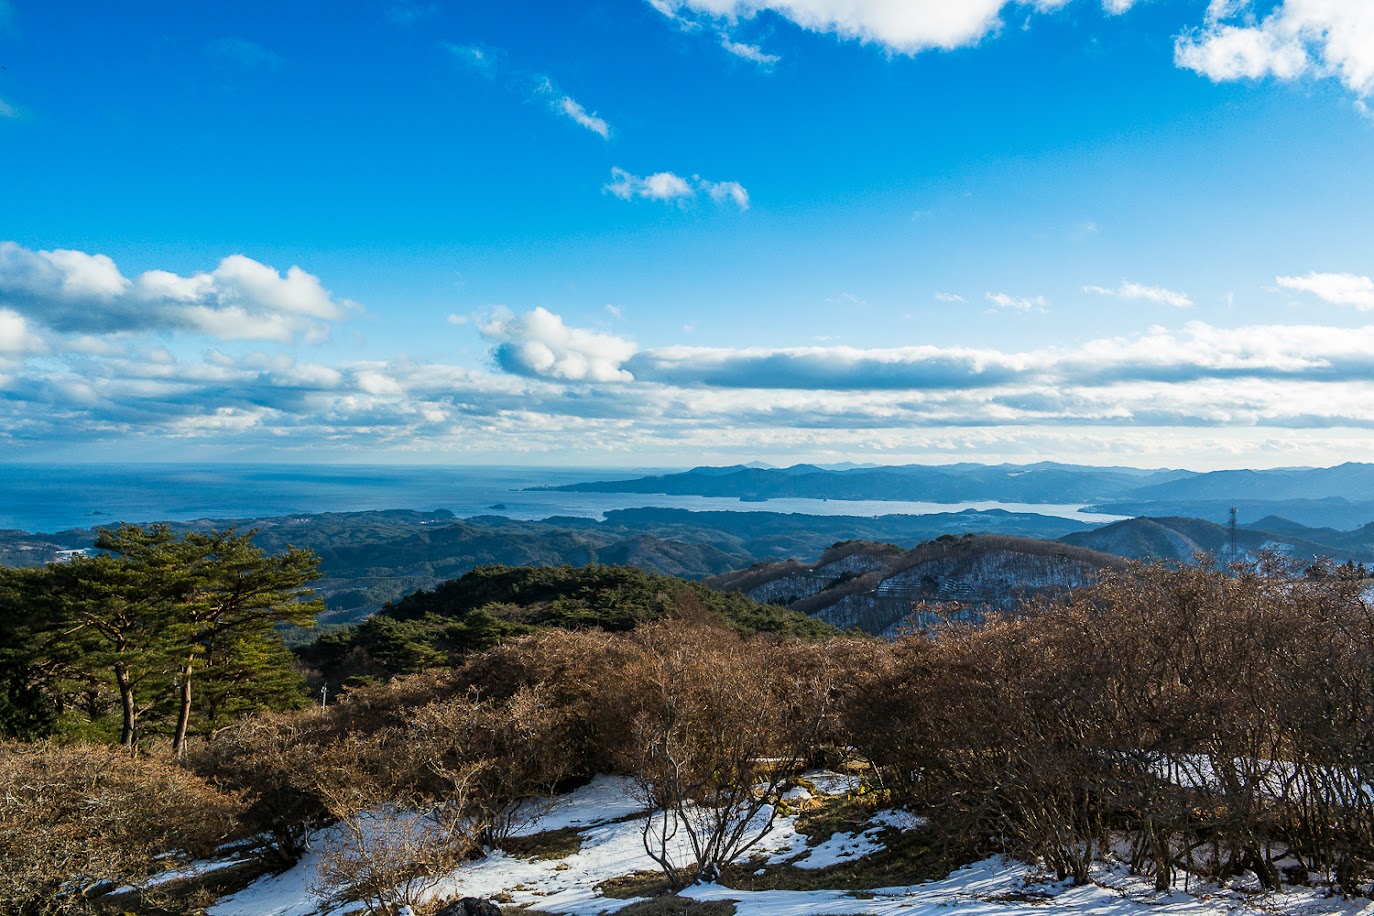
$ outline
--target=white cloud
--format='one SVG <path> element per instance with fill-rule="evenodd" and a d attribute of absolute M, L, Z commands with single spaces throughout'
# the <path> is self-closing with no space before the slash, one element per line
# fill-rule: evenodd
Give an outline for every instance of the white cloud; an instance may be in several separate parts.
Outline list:
<path fill-rule="evenodd" d="M 1270 75 L 1283 79 L 1293 79 L 1307 70 L 1309 63 L 1305 47 L 1296 37 L 1257 27 L 1239 27 L 1218 23 L 1199 31 L 1180 36 L 1175 43 L 1175 61 L 1178 66 L 1193 70 L 1215 82 L 1234 81 L 1240 79 L 1257 79 Z"/>
<path fill-rule="evenodd" d="M 1217 82 L 1260 78 L 1271 75 L 1285 80 L 1310 73 L 1320 76 L 1337 78 L 1360 97 L 1374 93 L 1374 5 L 1364 0 L 1283 0 L 1258 22 L 1251 18 L 1241 18 L 1240 25 L 1223 20 L 1248 16 L 1248 3 L 1213 0 L 1208 11 L 1208 21 L 1201 29 L 1179 36 L 1175 48 L 1176 64 L 1198 72 Z"/>
<path fill-rule="evenodd" d="M 23 316 L 11 310 L 0 308 L 0 362 L 6 357 L 22 355 L 40 350 L 42 345 L 40 340 L 32 334 Z"/>
<path fill-rule="evenodd" d="M 12 242 L 0 242 L 0 296 L 23 295 L 72 302 L 91 300 L 108 302 L 125 294 L 132 284 L 122 275 L 111 258 L 102 254 L 92 255 L 72 250 L 32 251 Z"/>
<path fill-rule="evenodd" d="M 1219 82 L 1273 76 L 1285 80 L 1307 75 L 1337 78 L 1360 98 L 1374 94 L 1374 4 L 1366 0 L 1278 0 L 1261 19 L 1252 12 L 1250 0 L 1210 0 L 1203 23 L 1175 38 L 1175 64 Z M 734 35 L 740 25 L 768 11 L 808 30 L 879 45 L 892 53 L 914 54 L 933 49 L 952 49 L 974 45 L 1003 26 L 1002 14 L 1017 7 L 1045 13 L 1066 7 L 1072 0 L 764 0 L 646 0 L 653 7 L 684 30 L 711 24 L 728 51 L 751 59 L 772 58 Z M 1138 0 L 1100 0 L 1108 15 L 1122 15 L 1137 5 Z"/>
<path fill-rule="evenodd" d="M 1195 440 L 1222 450 L 1276 447 L 1275 456 L 1294 456 L 1297 440 L 1336 439 L 1357 450 L 1374 429 L 1374 326 L 1358 328 L 1299 325 L 1216 327 L 1203 323 L 1022 351 L 923 345 L 867 349 L 834 345 L 786 348 L 637 347 L 629 340 L 572 327 L 545 309 L 519 315 L 504 310 L 484 320 L 480 330 L 492 343 L 497 372 L 396 358 L 329 366 L 298 362 L 288 354 L 207 353 L 199 363 L 132 337 L 53 339 L 41 359 L 0 364 L 0 443 L 152 442 L 188 437 L 245 447 L 447 452 L 494 458 L 522 454 L 661 456 L 676 461 L 717 448 L 766 454 L 824 440 L 827 448 L 873 453 L 928 448 L 929 455 L 977 453 L 982 461 L 1031 439 L 1067 443 L 1133 463 Z M 24 315 L 0 312 L 0 352 L 28 347 Z"/>
<path fill-rule="evenodd" d="M 1027 312 L 1037 309 L 1043 311 L 1048 304 L 1043 296 L 1027 297 L 1015 297 L 1000 292 L 996 293 L 988 292 L 985 298 L 999 308 Z"/>
<path fill-rule="evenodd" d="M 442 42 L 442 46 L 457 60 L 479 74 L 490 79 L 495 77 L 500 67 L 500 55 L 491 49 L 478 45 L 465 45 L 448 42 Z"/>
<path fill-rule="evenodd" d="M 1275 279 L 1280 287 L 1310 293 L 1332 304 L 1352 306 L 1362 311 L 1374 309 L 1374 281 L 1370 277 L 1343 273 L 1313 273 L 1301 277 L 1291 276 L 1280 276 Z"/>
<path fill-rule="evenodd" d="M 731 54 L 765 67 L 770 67 L 781 60 L 780 56 L 764 52 L 760 47 L 748 43 L 736 41 L 727 33 L 722 32 L 720 38 L 722 47 Z"/>
<path fill-rule="evenodd" d="M 601 136 L 605 139 L 609 139 L 610 130 L 606 121 L 595 114 L 587 112 L 585 108 L 569 96 L 563 96 L 557 103 L 557 109 L 583 127 Z"/>
<path fill-rule="evenodd" d="M 681 5 L 680 0 L 645 0 L 651 7 L 685 31 L 692 31 L 700 28 L 700 24 L 689 18 L 682 16 L 678 11 Z"/>
<path fill-rule="evenodd" d="M 477 45 L 466 45 L 444 42 L 443 46 L 454 58 L 481 76 L 530 101 L 547 101 L 549 109 L 608 140 L 612 131 L 608 122 L 593 111 L 589 111 L 569 94 L 562 91 L 554 80 L 549 76 L 511 68 L 506 65 L 505 56 L 500 50 Z"/>
<path fill-rule="evenodd" d="M 1160 287 L 1151 287 L 1124 279 L 1118 288 L 1112 289 L 1096 286 L 1083 286 L 1084 292 L 1099 295 L 1118 297 L 1123 299 L 1152 301 L 1178 308 L 1188 308 L 1194 304 L 1187 294 Z"/>
<path fill-rule="evenodd" d="M 763 11 L 771 11 L 811 31 L 834 33 L 842 37 L 880 44 L 893 51 L 909 54 L 932 48 L 954 48 L 974 43 L 999 25 L 998 15 L 1007 0 L 964 0 L 954 3 L 943 0 L 680 0 L 671 6 L 677 16 L 684 10 L 727 21 L 751 17 Z"/>
<path fill-rule="evenodd" d="M 703 20 L 734 26 L 761 13 L 770 11 L 805 29 L 880 45 L 892 52 L 914 54 L 931 49 L 952 49 L 972 45 L 999 28 L 1003 9 L 1028 6 L 1041 13 L 1065 7 L 1070 0 L 858 0 L 646 0 L 654 8 L 682 28 L 699 27 Z M 1126 12 L 1137 0 L 1102 0 L 1103 8 L 1114 15 Z M 727 30 L 725 41 L 733 42 Z"/>
<path fill-rule="evenodd" d="M 713 182 L 694 174 L 690 180 L 671 172 L 660 172 L 641 177 L 620 168 L 613 168 L 611 181 L 603 187 L 603 191 L 624 200 L 639 198 L 662 201 L 684 201 L 696 198 L 699 193 L 704 193 L 717 203 L 732 202 L 741 210 L 749 209 L 749 192 L 737 181 Z"/>
<path fill-rule="evenodd" d="M 198 331 L 221 339 L 259 339 L 287 341 L 300 337 L 317 340 L 328 331 L 328 323 L 342 318 L 350 305 L 333 299 L 316 277 L 293 265 L 285 274 L 240 254 L 224 258 L 214 271 L 182 276 L 163 270 L 150 270 L 129 281 L 109 256 L 70 250 L 32 251 L 12 242 L 0 242 L 0 303 L 38 322 L 63 332 L 117 333 L 156 330 Z"/>
<path fill-rule="evenodd" d="M 0 118 L 7 118 L 14 119 L 19 117 L 19 112 L 15 107 L 3 99 L 0 99 Z"/>
<path fill-rule="evenodd" d="M 965 298 L 961 295 L 939 291 L 935 291 L 934 298 L 938 301 L 948 303 L 962 303 L 966 302 Z"/>
<path fill-rule="evenodd" d="M 602 189 L 621 199 L 628 200 L 637 197 L 658 200 L 670 200 L 695 197 L 696 192 L 686 180 L 671 172 L 655 173 L 642 178 L 620 168 L 612 168 L 612 181 Z"/>
<path fill-rule="evenodd" d="M 747 210 L 749 206 L 749 195 L 746 189 L 737 181 L 713 182 L 694 176 L 697 186 L 706 192 L 712 200 L 718 203 L 730 201 L 737 205 L 741 210 Z"/>
<path fill-rule="evenodd" d="M 637 351 L 633 343 L 611 335 L 566 326 L 561 317 L 540 307 L 519 317 L 508 310 L 499 310 L 479 327 L 483 337 L 496 344 L 492 353 L 497 364 L 506 371 L 521 375 L 578 382 L 630 382 L 634 376 L 621 366 Z"/>

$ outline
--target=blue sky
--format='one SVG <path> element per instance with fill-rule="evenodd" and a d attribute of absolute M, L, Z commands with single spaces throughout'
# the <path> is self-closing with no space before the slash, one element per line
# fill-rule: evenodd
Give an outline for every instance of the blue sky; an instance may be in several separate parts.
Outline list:
<path fill-rule="evenodd" d="M 1198 468 L 1333 463 L 1374 458 L 1374 9 L 1364 0 L 1106 0 L 594 0 L 590 2 L 106 3 L 0 0 L 0 445 L 9 458 L 142 459 L 679 465 L 744 461 L 1066 461 Z"/>

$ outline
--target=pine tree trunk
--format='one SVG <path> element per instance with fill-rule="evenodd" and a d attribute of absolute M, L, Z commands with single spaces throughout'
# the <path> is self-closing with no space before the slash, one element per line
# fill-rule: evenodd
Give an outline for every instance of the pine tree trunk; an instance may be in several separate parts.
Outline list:
<path fill-rule="evenodd" d="M 115 669 L 116 679 L 121 701 L 123 718 L 120 745 L 125 746 L 132 746 L 134 742 L 134 727 L 136 715 L 132 685 L 128 669 L 122 665 L 117 665 Z"/>
<path fill-rule="evenodd" d="M 185 755 L 186 743 L 191 707 L 191 686 L 193 667 L 192 659 L 188 658 L 181 673 L 180 696 L 180 710 L 173 742 L 173 756 L 179 757 Z"/>

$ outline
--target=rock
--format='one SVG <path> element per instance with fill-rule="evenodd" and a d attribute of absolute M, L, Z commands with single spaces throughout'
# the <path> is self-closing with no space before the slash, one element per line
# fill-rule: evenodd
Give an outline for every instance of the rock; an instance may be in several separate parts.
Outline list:
<path fill-rule="evenodd" d="M 466 897 L 457 901 L 449 903 L 437 912 L 434 916 L 502 916 L 502 911 L 497 905 L 487 900 L 471 897 Z"/>

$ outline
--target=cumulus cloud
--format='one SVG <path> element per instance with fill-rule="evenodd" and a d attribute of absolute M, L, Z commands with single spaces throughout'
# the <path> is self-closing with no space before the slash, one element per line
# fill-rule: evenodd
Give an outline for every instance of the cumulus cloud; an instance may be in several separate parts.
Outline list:
<path fill-rule="evenodd" d="M 1239 27 L 1227 24 L 1214 24 L 1178 37 L 1175 47 L 1175 59 L 1178 66 L 1192 70 L 1216 82 L 1256 79 L 1271 75 L 1283 79 L 1292 79 L 1308 70 L 1309 62 L 1305 46 L 1296 36 L 1258 27 Z"/>
<path fill-rule="evenodd" d="M 633 380 L 633 373 L 621 367 L 637 350 L 633 343 L 611 335 L 566 326 L 561 317 L 541 307 L 519 316 L 506 309 L 499 310 L 481 324 L 480 331 L 484 338 L 496 344 L 491 353 L 495 361 L 503 370 L 513 374 L 577 382 L 628 382 Z"/>
<path fill-rule="evenodd" d="M 727 28 L 764 12 L 774 13 L 805 29 L 880 45 L 893 53 L 914 54 L 931 49 L 951 49 L 973 45 L 1002 25 L 1001 13 L 1009 7 L 1030 7 L 1043 13 L 1066 6 L 1071 0 L 961 0 L 957 3 L 946 0 L 646 0 L 655 9 L 681 27 L 699 27 L 703 21 L 726 24 Z M 1113 15 L 1126 12 L 1136 0 L 1102 0 L 1102 7 Z"/>
<path fill-rule="evenodd" d="M 1279 0 L 1260 18 L 1249 0 L 1210 0 L 1203 22 L 1177 36 L 1174 51 L 1175 64 L 1220 82 L 1269 77 L 1288 79 L 1309 75 L 1336 78 L 1362 99 L 1374 92 L 1374 5 L 1365 0 Z M 653 8 L 685 31 L 707 28 L 720 36 L 723 47 L 740 56 L 772 64 L 772 57 L 735 35 L 743 23 L 769 12 L 807 30 L 878 45 L 890 52 L 911 55 L 934 49 L 947 50 L 975 45 L 1002 26 L 1004 14 L 1021 8 L 1046 13 L 1068 6 L 1070 0 L 874 0 L 646 0 Z M 1100 0 L 1103 11 L 1112 16 L 1128 13 L 1139 0 Z"/>
<path fill-rule="evenodd" d="M 1091 294 L 1116 297 L 1131 300 L 1142 300 L 1160 303 L 1177 308 L 1188 308 L 1194 304 L 1187 294 L 1160 287 L 1151 287 L 1124 279 L 1120 286 L 1114 289 L 1091 285 L 1083 287 L 1084 291 Z"/>
<path fill-rule="evenodd" d="M 492 343 L 497 372 L 397 358 L 331 366 L 302 363 L 284 354 L 230 355 L 211 351 L 198 363 L 121 338 L 100 351 L 50 352 L 0 379 L 0 439 L 10 447 L 26 441 L 81 442 L 195 439 L 246 446 L 451 451 L 495 457 L 546 450 L 643 456 L 659 448 L 668 458 L 716 447 L 760 452 L 824 438 L 833 448 L 888 449 L 923 443 L 938 451 L 982 450 L 1029 436 L 1050 436 L 1117 450 L 1140 435 L 1138 456 L 1187 438 L 1189 428 L 1228 428 L 1214 443 L 1291 442 L 1320 430 L 1374 429 L 1374 327 L 1266 326 L 1219 328 L 1201 323 L 1024 352 L 926 346 L 868 349 L 837 346 L 772 349 L 664 347 L 638 350 L 628 340 L 568 327 L 558 315 L 538 309 L 520 316 L 507 311 L 488 317 L 480 329 Z M 16 316 L 0 316 L 0 341 L 12 339 Z M 1168 437 L 1147 430 L 1168 427 Z"/>
<path fill-rule="evenodd" d="M 1178 37 L 1175 47 L 1175 63 L 1219 82 L 1272 76 L 1285 80 L 1308 74 L 1336 78 L 1362 98 L 1374 92 L 1374 6 L 1364 0 L 1283 0 L 1258 22 L 1249 13 L 1249 3 L 1230 0 L 1212 0 L 1205 25 Z"/>
<path fill-rule="evenodd" d="M 215 270 L 184 276 L 162 270 L 150 270 L 130 281 L 109 256 L 70 250 L 34 251 L 12 242 L 0 242 L 0 304 L 57 331 L 71 333 L 112 333 L 163 330 L 198 332 L 222 339 L 256 339 L 284 341 L 322 338 L 331 322 L 343 316 L 349 304 L 334 300 L 316 277 L 293 265 L 285 274 L 240 254 L 224 258 Z"/>
<path fill-rule="evenodd" d="M 689 180 L 671 172 L 660 172 L 641 177 L 618 167 L 612 169 L 611 181 L 603 187 L 603 191 L 624 200 L 629 200 L 637 198 L 661 201 L 688 201 L 704 194 L 718 204 L 730 202 L 742 210 L 749 209 L 750 199 L 747 189 L 737 181 L 714 182 L 693 174 Z"/>
<path fill-rule="evenodd" d="M 743 211 L 749 208 L 749 193 L 738 181 L 714 182 L 708 181 L 694 176 L 698 186 L 708 194 L 712 200 L 718 203 L 732 202 Z"/>
<path fill-rule="evenodd" d="M 687 180 L 671 172 L 660 172 L 643 177 L 637 176 L 623 169 L 613 168 L 611 181 L 603 187 L 604 191 L 624 200 L 629 200 L 636 197 L 657 200 L 671 200 L 695 197 L 696 192 Z"/>
<path fill-rule="evenodd" d="M 1023 358 L 994 351 L 958 348 L 944 349 L 929 346 L 877 349 L 834 346 L 784 349 L 727 349 L 688 347 L 659 348 L 638 354 L 629 364 L 638 379 L 673 385 L 768 389 L 895 390 L 989 386 L 1009 381 L 1024 367 Z"/>
<path fill-rule="evenodd" d="M 1320 273 L 1314 272 L 1303 276 L 1280 276 L 1275 279 L 1280 287 L 1310 293 L 1332 304 L 1352 306 L 1362 311 L 1374 309 L 1374 281 L 1370 277 L 1344 273 Z"/>
<path fill-rule="evenodd" d="M 41 340 L 33 334 L 23 316 L 7 309 L 0 308 L 0 367 L 24 355 L 40 351 L 43 347 Z"/>
<path fill-rule="evenodd" d="M 865 349 L 839 345 L 789 348 L 724 348 L 673 346 L 641 349 L 620 337 L 567 327 L 559 316 L 540 308 L 519 317 L 503 309 L 482 324 L 481 333 L 496 346 L 492 353 L 498 366 L 514 375 L 580 382 L 627 382 L 687 389 L 882 391 L 980 390 L 1003 387 L 1055 388 L 1094 387 L 1131 382 L 1176 384 L 1202 380 L 1287 379 L 1306 381 L 1374 381 L 1374 326 L 1356 329 L 1303 325 L 1262 325 L 1226 329 L 1192 321 L 1176 332 L 1157 327 L 1137 336 L 1087 340 L 1067 349 L 1051 348 L 1020 352 L 987 348 L 916 346 Z"/>

